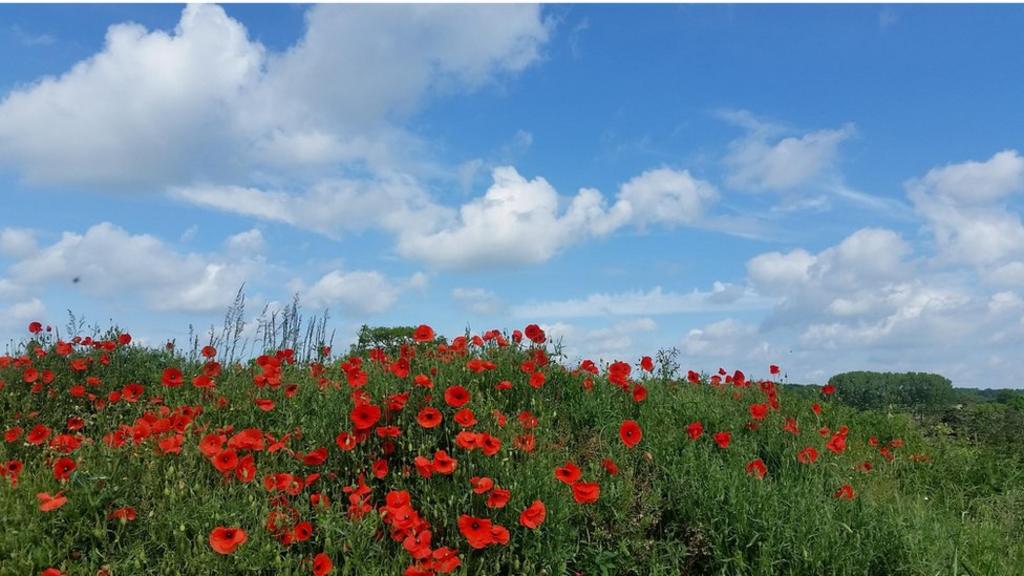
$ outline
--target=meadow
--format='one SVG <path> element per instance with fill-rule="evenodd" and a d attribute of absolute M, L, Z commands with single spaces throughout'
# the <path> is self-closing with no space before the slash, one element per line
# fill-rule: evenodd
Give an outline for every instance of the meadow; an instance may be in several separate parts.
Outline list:
<path fill-rule="evenodd" d="M 784 389 L 776 366 L 725 367 L 699 372 L 667 353 L 606 364 L 587 361 L 568 366 L 538 326 L 444 338 L 424 324 L 383 347 L 335 351 L 320 343 L 305 350 L 278 348 L 240 359 L 224 352 L 226 342 L 140 346 L 123 330 L 72 339 L 34 322 L 24 342 L 0 359 L 0 519 L 0 575 L 282 574 L 422 576 L 440 574 L 1002 575 L 1024 574 L 1024 467 L 1017 456 L 933 432 L 910 414 L 855 409 L 836 401 L 832 385 Z"/>

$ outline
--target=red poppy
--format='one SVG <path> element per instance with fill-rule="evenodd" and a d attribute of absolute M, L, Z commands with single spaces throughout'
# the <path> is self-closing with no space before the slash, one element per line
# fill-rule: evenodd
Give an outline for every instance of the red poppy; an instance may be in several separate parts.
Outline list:
<path fill-rule="evenodd" d="M 214 551 L 223 555 L 228 555 L 234 553 L 236 549 L 247 541 L 247 534 L 243 529 L 230 527 L 216 527 L 211 532 L 209 536 L 209 542 Z"/>
<path fill-rule="evenodd" d="M 546 380 L 546 375 L 542 372 L 536 372 L 531 375 L 529 381 L 529 385 L 535 389 L 540 389 L 544 384 Z"/>
<path fill-rule="evenodd" d="M 179 369 L 172 367 L 165 368 L 162 374 L 162 382 L 165 387 L 177 387 L 181 385 L 183 381 L 183 377 L 182 373 Z"/>
<path fill-rule="evenodd" d="M 212 358 L 217 355 L 217 351 L 215 347 L 211 345 L 207 345 L 202 348 L 201 353 L 203 357 L 208 358 Z"/>
<path fill-rule="evenodd" d="M 780 372 L 780 367 L 772 363 L 769 367 L 770 374 L 773 375 L 778 375 Z"/>
<path fill-rule="evenodd" d="M 382 412 L 380 408 L 373 404 L 360 404 L 353 409 L 350 414 L 350 418 L 354 425 L 357 431 L 369 430 L 380 420 Z"/>
<path fill-rule="evenodd" d="M 494 543 L 494 537 L 492 533 L 492 524 L 490 520 L 483 518 L 476 518 L 464 514 L 459 516 L 458 523 L 459 529 L 461 533 L 467 540 L 470 546 L 475 549 L 482 549 Z"/>
<path fill-rule="evenodd" d="M 261 411 L 268 412 L 272 411 L 276 405 L 274 401 L 270 399 L 264 398 L 258 398 L 254 400 L 254 403 Z"/>
<path fill-rule="evenodd" d="M 714 434 L 714 440 L 719 447 L 723 449 L 727 448 L 730 444 L 731 440 L 731 433 L 726 431 L 722 431 Z"/>
<path fill-rule="evenodd" d="M 641 360 L 640 365 L 641 369 L 647 372 L 653 372 L 653 362 L 652 358 L 648 356 L 644 356 Z"/>
<path fill-rule="evenodd" d="M 40 573 L 40 576 L 65 576 L 59 569 L 51 567 L 44 570 Z"/>
<path fill-rule="evenodd" d="M 799 431 L 796 419 L 795 418 L 787 417 L 784 423 L 783 430 L 790 433 L 794 435 L 799 435 Z"/>
<path fill-rule="evenodd" d="M 435 408 L 429 406 L 420 410 L 417 416 L 417 420 L 421 427 L 428 429 L 434 428 L 441 424 L 443 418 L 441 412 Z"/>
<path fill-rule="evenodd" d="M 745 470 L 747 474 L 762 480 L 767 473 L 767 468 L 762 459 L 758 458 L 746 464 Z"/>
<path fill-rule="evenodd" d="M 133 521 L 137 518 L 137 513 L 134 507 L 126 506 L 114 510 L 108 514 L 108 519 L 112 520 Z"/>
<path fill-rule="evenodd" d="M 842 453 L 846 448 L 846 434 L 841 431 L 833 435 L 826 444 L 826 448 L 836 454 Z"/>
<path fill-rule="evenodd" d="M 582 472 L 578 466 L 571 462 L 567 462 L 564 466 L 555 468 L 554 474 L 558 480 L 568 485 L 573 485 L 581 478 Z"/>
<path fill-rule="evenodd" d="M 598 500 L 600 493 L 600 487 L 598 483 L 576 482 L 572 487 L 573 497 L 576 502 L 580 504 L 588 504 L 596 502 Z"/>
<path fill-rule="evenodd" d="M 835 392 L 836 388 L 833 384 L 828 384 L 821 388 L 821 390 L 822 394 L 827 396 L 832 394 Z"/>
<path fill-rule="evenodd" d="M 523 526 L 530 529 L 536 529 L 544 522 L 546 515 L 546 508 L 544 504 L 541 500 L 534 500 L 530 505 L 521 512 L 519 519 L 519 523 Z"/>
<path fill-rule="evenodd" d="M 767 404 L 760 403 L 756 404 L 751 404 L 749 407 L 749 411 L 752 418 L 756 420 L 763 420 L 767 416 L 768 408 Z"/>
<path fill-rule="evenodd" d="M 798 461 L 804 464 L 809 464 L 814 462 L 818 459 L 819 454 L 815 448 L 811 447 L 806 447 L 799 452 L 798 451 L 797 457 Z"/>
<path fill-rule="evenodd" d="M 429 326 L 424 324 L 419 326 L 414 330 L 413 335 L 414 341 L 420 343 L 432 341 L 435 337 L 435 331 Z"/>
<path fill-rule="evenodd" d="M 617 464 L 613 460 L 609 458 L 605 458 L 602 462 L 602 466 L 608 474 L 613 476 L 618 474 L 619 470 Z"/>
<path fill-rule="evenodd" d="M 490 491 L 485 505 L 490 508 L 502 508 L 506 506 L 510 498 L 511 493 L 510 490 L 495 487 Z"/>
<path fill-rule="evenodd" d="M 489 491 L 493 488 L 494 484 L 493 480 L 488 477 L 479 477 L 474 476 L 470 480 L 473 492 L 477 494 L 483 494 Z"/>
<path fill-rule="evenodd" d="M 844 484 L 834 493 L 834 497 L 838 499 L 847 500 L 852 500 L 856 497 L 855 492 L 852 486 L 848 484 Z"/>
<path fill-rule="evenodd" d="M 70 479 L 70 474 L 76 469 L 77 465 L 73 459 L 66 457 L 56 459 L 53 465 L 53 475 L 58 481 L 63 482 Z"/>
<path fill-rule="evenodd" d="M 704 431 L 702 423 L 698 420 L 691 423 L 687 426 L 687 432 L 691 440 L 695 441 L 700 438 Z"/>
<path fill-rule="evenodd" d="M 619 431 L 620 439 L 627 447 L 632 448 L 636 446 L 642 439 L 642 430 L 636 421 L 632 420 L 627 420 L 622 423 Z"/>
<path fill-rule="evenodd" d="M 67 502 L 67 498 L 60 492 L 51 496 L 49 493 L 41 492 L 36 495 L 40 503 L 39 510 L 43 512 L 49 512 L 60 508 Z"/>
<path fill-rule="evenodd" d="M 457 465 L 457 461 L 449 455 L 443 450 L 439 450 L 435 452 L 432 464 L 432 471 L 438 473 L 438 474 L 449 475 L 453 473 Z"/>
<path fill-rule="evenodd" d="M 820 415 L 822 410 L 821 405 L 817 403 L 813 403 L 811 407 L 812 413 L 813 411 L 816 415 Z"/>
<path fill-rule="evenodd" d="M 315 556 L 313 560 L 312 569 L 314 576 L 325 576 L 333 570 L 333 563 L 330 557 L 322 552 Z"/>
<path fill-rule="evenodd" d="M 473 427 L 477 422 L 475 415 L 471 409 L 465 408 L 458 411 L 454 416 L 455 421 L 462 427 Z"/>
<path fill-rule="evenodd" d="M 525 327 L 524 331 L 524 335 L 533 342 L 537 344 L 541 344 L 545 342 L 546 338 L 545 331 L 535 324 L 530 324 Z"/>
<path fill-rule="evenodd" d="M 212 460 L 214 467 L 222 473 L 226 474 L 233 471 L 238 466 L 238 458 L 237 453 L 232 447 L 219 452 Z"/>
<path fill-rule="evenodd" d="M 444 394 L 445 402 L 450 406 L 457 408 L 462 406 L 470 400 L 470 394 L 467 389 L 460 385 L 455 385 L 447 388 Z"/>
<path fill-rule="evenodd" d="M 50 436 L 52 432 L 50 428 L 42 424 L 38 424 L 32 428 L 26 436 L 26 442 L 32 445 L 39 445 L 46 441 Z"/>

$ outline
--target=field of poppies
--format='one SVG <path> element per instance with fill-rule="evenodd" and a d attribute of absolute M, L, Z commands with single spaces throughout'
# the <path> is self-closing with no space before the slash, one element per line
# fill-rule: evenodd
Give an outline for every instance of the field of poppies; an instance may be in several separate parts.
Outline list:
<path fill-rule="evenodd" d="M 312 355 L 282 348 L 242 361 L 223 358 L 216 341 L 189 349 L 137 346 L 126 331 L 74 338 L 33 322 L 24 343 L 0 360 L 0 519 L 0 575 L 280 574 L 284 575 L 585 574 L 851 574 L 1024 574 L 1024 477 L 1020 463 L 922 431 L 908 415 L 855 411 L 834 402 L 829 385 L 798 394 L 783 390 L 776 366 L 733 367 L 677 370 L 669 357 L 566 366 L 538 326 L 445 339 L 423 324 L 399 346 L 346 356 L 319 345 Z"/>

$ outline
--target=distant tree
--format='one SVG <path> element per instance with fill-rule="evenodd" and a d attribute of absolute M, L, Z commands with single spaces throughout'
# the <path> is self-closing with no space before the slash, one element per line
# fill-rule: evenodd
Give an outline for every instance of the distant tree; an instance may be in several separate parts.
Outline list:
<path fill-rule="evenodd" d="M 829 380 L 836 388 L 836 396 L 841 402 L 860 409 L 889 410 L 906 410 L 922 416 L 927 415 L 938 414 L 951 404 L 955 398 L 951 381 L 941 375 L 915 372 L 900 373 L 857 371 L 838 374 Z"/>

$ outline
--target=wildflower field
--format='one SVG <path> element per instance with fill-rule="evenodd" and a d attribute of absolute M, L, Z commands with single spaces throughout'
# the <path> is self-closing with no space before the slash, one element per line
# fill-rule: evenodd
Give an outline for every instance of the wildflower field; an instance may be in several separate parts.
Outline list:
<path fill-rule="evenodd" d="M 782 386 L 775 365 L 697 371 L 663 357 L 564 366 L 539 327 L 443 339 L 423 324 L 399 346 L 346 356 L 319 345 L 307 358 L 291 349 L 269 350 L 255 358 L 229 361 L 212 344 L 190 350 L 138 347 L 126 332 L 63 340 L 35 322 L 22 346 L 0 359 L 0 519 L 0 575 L 282 574 L 394 575 L 473 574 L 799 574 L 803 575 L 1024 574 L 1024 479 L 1020 464 L 962 443 L 925 435 L 909 416 L 857 411 L 835 402 L 831 385 L 796 392 Z"/>

